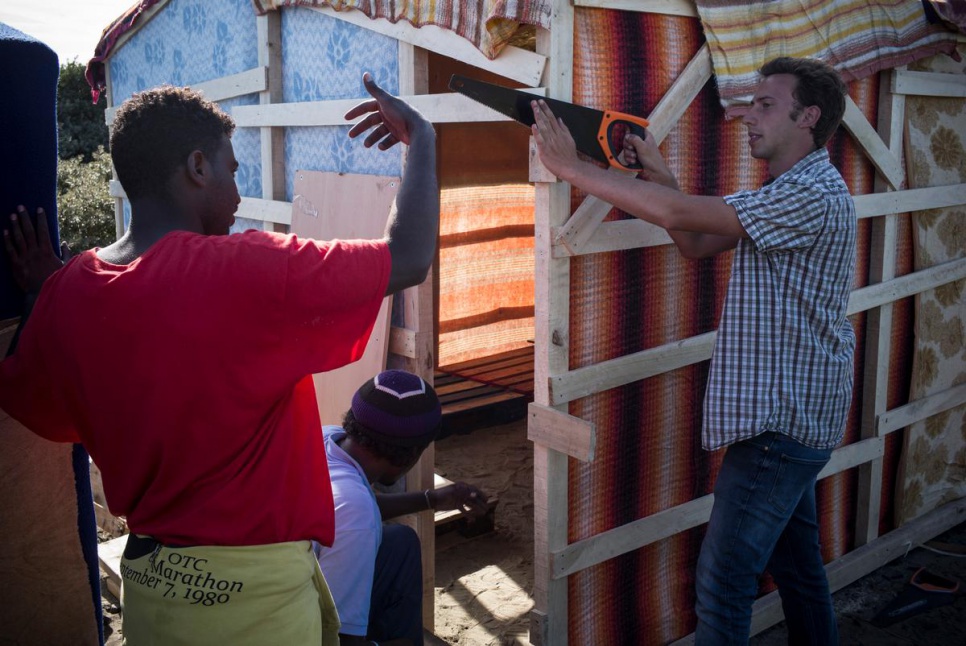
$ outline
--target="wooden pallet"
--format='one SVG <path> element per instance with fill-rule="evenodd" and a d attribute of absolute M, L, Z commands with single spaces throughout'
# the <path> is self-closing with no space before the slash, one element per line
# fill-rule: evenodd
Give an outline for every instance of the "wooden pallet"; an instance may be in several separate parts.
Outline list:
<path fill-rule="evenodd" d="M 479 428 L 507 423 L 525 417 L 527 404 L 533 399 L 533 352 L 532 345 L 521 349 L 441 367 L 435 374 L 435 388 L 443 409 L 443 429 L 438 440 L 454 433 L 466 433 Z"/>

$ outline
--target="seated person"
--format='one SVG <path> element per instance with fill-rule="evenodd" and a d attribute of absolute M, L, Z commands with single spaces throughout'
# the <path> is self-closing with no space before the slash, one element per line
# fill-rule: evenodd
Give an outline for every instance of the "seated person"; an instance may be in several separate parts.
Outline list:
<path fill-rule="evenodd" d="M 427 510 L 462 509 L 474 517 L 486 513 L 485 495 L 475 487 L 459 482 L 434 490 L 399 493 L 379 493 L 372 490 L 371 484 L 392 485 L 410 470 L 441 428 L 441 406 L 433 388 L 419 377 L 406 371 L 388 370 L 367 381 L 353 396 L 351 407 L 344 416 L 343 427 L 326 426 L 323 431 L 336 513 L 336 536 L 331 547 L 319 547 L 318 558 L 340 616 L 340 644 L 423 645 L 422 570 L 419 539 L 409 526 L 382 522 L 400 516 Z"/>

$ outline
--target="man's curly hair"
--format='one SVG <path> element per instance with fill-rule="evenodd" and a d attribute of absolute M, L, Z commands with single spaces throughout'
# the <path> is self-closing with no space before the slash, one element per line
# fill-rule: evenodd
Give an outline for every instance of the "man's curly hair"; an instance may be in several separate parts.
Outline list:
<path fill-rule="evenodd" d="M 232 136 L 235 126 L 233 119 L 216 104 L 189 88 L 163 86 L 137 93 L 122 103 L 114 117 L 110 139 L 111 156 L 119 180 L 129 199 L 134 200 L 144 197 L 166 197 L 168 180 L 193 150 L 200 150 L 209 157 L 216 152 L 223 136 Z"/>
<path fill-rule="evenodd" d="M 344 414 L 342 425 L 343 430 L 357 443 L 365 447 L 375 454 L 387 460 L 394 466 L 402 468 L 412 465 L 419 457 L 428 444 L 416 446 L 400 446 L 387 443 L 372 436 L 366 426 L 357 420 L 351 409 Z"/>

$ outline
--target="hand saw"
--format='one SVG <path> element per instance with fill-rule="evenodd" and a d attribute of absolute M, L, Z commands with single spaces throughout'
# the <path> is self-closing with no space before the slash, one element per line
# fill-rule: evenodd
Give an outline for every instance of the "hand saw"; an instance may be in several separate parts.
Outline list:
<path fill-rule="evenodd" d="M 528 127 L 535 123 L 531 102 L 538 99 L 545 101 L 555 116 L 561 118 L 571 132 L 578 150 L 592 158 L 618 168 L 633 170 L 640 169 L 641 165 L 627 166 L 618 161 L 618 156 L 623 149 L 623 138 L 628 132 L 645 138 L 645 128 L 650 124 L 646 119 L 614 111 L 602 111 L 555 99 L 548 98 L 454 74 L 450 79 L 449 88 L 466 96 Z"/>

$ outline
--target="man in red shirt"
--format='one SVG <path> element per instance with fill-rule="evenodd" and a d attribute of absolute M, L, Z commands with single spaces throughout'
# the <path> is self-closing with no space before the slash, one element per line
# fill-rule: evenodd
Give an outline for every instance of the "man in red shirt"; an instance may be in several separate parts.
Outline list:
<path fill-rule="evenodd" d="M 406 171 L 383 240 L 324 242 L 259 231 L 227 236 L 240 200 L 233 176 L 237 166 L 230 139 L 235 125 L 228 115 L 190 89 L 166 87 L 136 94 L 117 109 L 111 137 L 112 160 L 131 205 L 131 224 L 123 237 L 110 246 L 80 254 L 45 281 L 13 354 L 0 365 L 0 407 L 37 434 L 53 441 L 82 442 L 101 471 L 108 504 L 114 513 L 126 516 L 132 535 L 123 558 L 125 638 L 129 644 L 152 643 L 337 643 L 338 620 L 309 542 L 332 543 L 334 518 L 330 485 L 311 375 L 352 362 L 362 355 L 383 296 L 423 281 L 435 255 L 439 208 L 434 129 L 416 110 L 380 89 L 367 73 L 363 83 L 373 98 L 348 111 L 346 119 L 366 116 L 348 131 L 351 138 L 370 130 L 363 144 L 386 150 L 400 141 L 409 146 Z M 14 251 L 24 251 L 23 239 L 15 239 Z"/>

